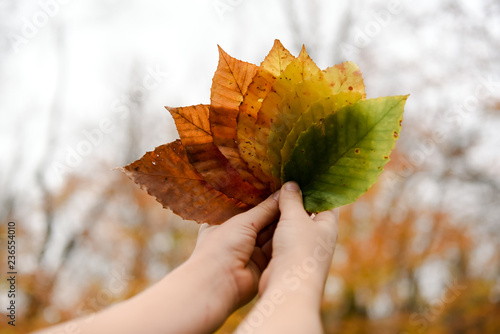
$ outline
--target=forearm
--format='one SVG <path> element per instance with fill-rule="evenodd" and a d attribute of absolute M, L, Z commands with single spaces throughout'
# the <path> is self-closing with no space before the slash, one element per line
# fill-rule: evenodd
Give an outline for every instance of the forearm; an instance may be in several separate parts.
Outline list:
<path fill-rule="evenodd" d="M 260 334 L 269 333 L 307 333 L 318 334 L 323 332 L 320 316 L 321 295 L 313 291 L 306 287 L 300 287 L 295 290 L 269 287 L 249 314 L 240 325 L 237 332 L 239 334 L 256 333 Z"/>
<path fill-rule="evenodd" d="M 199 261 L 190 259 L 153 286 L 131 299 L 115 305 L 96 314 L 48 329 L 39 334 L 57 333 L 69 326 L 81 334 L 118 333 L 126 334 L 131 333 L 211 333 L 221 325 L 232 310 L 226 301 L 221 300 L 220 296 L 224 294 L 222 290 L 227 289 L 227 285 L 221 284 L 217 277 L 217 272 L 211 270 L 211 266 L 203 266 Z"/>

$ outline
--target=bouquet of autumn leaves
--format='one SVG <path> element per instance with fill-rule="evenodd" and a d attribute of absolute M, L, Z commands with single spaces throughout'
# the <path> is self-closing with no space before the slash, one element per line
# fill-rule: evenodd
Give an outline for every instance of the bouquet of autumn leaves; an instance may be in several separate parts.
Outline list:
<path fill-rule="evenodd" d="M 296 58 L 276 40 L 273 47 L 259 67 L 231 57 L 219 48 L 219 63 L 213 79 L 210 104 L 175 108 L 166 107 L 174 119 L 181 139 L 158 147 L 135 162 L 123 168 L 125 173 L 164 206 L 183 218 L 201 223 L 220 224 L 229 218 L 258 204 L 287 181 L 296 181 L 302 190 L 305 208 L 308 212 L 315 213 L 352 203 L 375 183 L 390 155 L 400 131 L 404 106 L 408 96 L 398 96 L 367 99 L 360 69 L 351 61 L 320 70 L 308 55 L 304 47 Z"/>

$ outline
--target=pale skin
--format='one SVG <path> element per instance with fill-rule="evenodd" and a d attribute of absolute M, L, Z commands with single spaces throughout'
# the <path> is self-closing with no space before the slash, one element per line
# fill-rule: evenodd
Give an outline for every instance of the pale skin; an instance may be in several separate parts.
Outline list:
<path fill-rule="evenodd" d="M 337 237 L 338 210 L 326 211 L 310 217 L 303 208 L 300 190 L 296 183 L 288 182 L 280 190 L 251 210 L 233 217 L 221 225 L 211 226 L 205 224 L 201 226 L 195 249 L 189 259 L 154 285 L 136 296 L 93 315 L 78 319 L 39 331 L 38 334 L 65 333 L 97 334 L 104 333 L 213 333 L 237 309 L 254 298 L 258 292 L 260 299 L 238 328 L 237 333 L 323 333 L 320 318 L 320 306 L 324 287 L 330 266 Z"/>

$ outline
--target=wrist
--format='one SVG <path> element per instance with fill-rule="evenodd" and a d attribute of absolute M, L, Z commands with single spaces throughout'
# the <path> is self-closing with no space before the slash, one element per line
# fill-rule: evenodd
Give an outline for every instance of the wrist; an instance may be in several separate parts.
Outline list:
<path fill-rule="evenodd" d="M 227 268 L 224 267 L 223 262 L 214 257 L 201 254 L 193 254 L 183 265 L 183 270 L 187 276 L 194 277 L 203 292 L 203 297 L 209 301 L 211 306 L 211 310 L 215 311 L 223 317 L 227 317 L 238 307 L 237 288 L 235 283 L 229 274 Z"/>
<path fill-rule="evenodd" d="M 328 272 L 329 266 L 323 265 L 317 265 L 313 263 L 312 258 L 305 258 L 305 261 L 290 261 L 289 263 L 277 262 L 271 262 L 267 270 L 269 271 L 264 273 L 265 279 L 261 282 L 260 291 L 262 296 L 272 294 L 277 294 L 276 291 L 282 291 L 285 295 L 295 296 L 299 298 L 309 300 L 313 303 L 319 305 L 321 301 Z"/>
<path fill-rule="evenodd" d="M 280 295 L 287 299 L 287 302 L 293 300 L 300 300 L 301 303 L 306 303 L 313 307 L 318 307 L 320 306 L 324 291 L 323 284 L 317 282 L 317 280 L 310 279 L 304 280 L 300 280 L 295 277 L 289 277 L 285 280 L 277 281 L 270 281 L 262 295 L 262 298 L 266 298 L 279 299 Z"/>
<path fill-rule="evenodd" d="M 322 293 L 318 293 L 315 289 L 310 289 L 305 285 L 301 286 L 296 289 L 280 285 L 270 285 L 265 291 L 259 299 L 253 311 L 263 314 L 267 314 L 276 319 L 280 319 L 280 314 L 290 321 L 297 321 L 300 323 L 305 322 L 304 319 L 314 319 L 318 317 L 321 309 Z M 290 315 L 294 315 L 293 320 L 289 319 Z"/>

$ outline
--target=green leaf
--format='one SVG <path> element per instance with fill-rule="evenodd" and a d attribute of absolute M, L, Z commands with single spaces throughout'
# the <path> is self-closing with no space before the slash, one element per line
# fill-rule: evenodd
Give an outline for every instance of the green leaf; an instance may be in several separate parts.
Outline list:
<path fill-rule="evenodd" d="M 278 106 L 276 117 L 274 117 L 268 137 L 267 157 L 270 164 L 272 174 L 276 179 L 280 179 L 284 162 L 288 161 L 291 151 L 299 135 L 313 123 L 303 122 L 306 127 L 298 129 L 295 126 L 314 102 L 324 98 L 334 101 L 333 108 L 325 107 L 323 116 L 330 114 L 344 106 L 353 103 L 366 96 L 363 79 L 358 66 L 352 62 L 345 62 L 321 71 L 310 71 L 313 75 L 305 76 L 289 90 Z M 290 131 L 296 131 L 290 138 Z"/>
<path fill-rule="evenodd" d="M 285 141 L 280 151 L 281 161 L 285 162 L 289 160 L 298 138 L 301 134 L 314 124 L 325 118 L 329 115 L 346 106 L 353 104 L 362 98 L 362 93 L 358 92 L 341 92 L 341 93 L 321 99 L 311 105 L 300 117 L 294 124 Z M 284 164 L 280 166 L 280 177 L 283 176 L 282 171 Z"/>
<path fill-rule="evenodd" d="M 343 108 L 314 124 L 301 134 L 297 141 L 290 158 L 283 167 L 283 181 L 293 180 L 298 182 L 303 192 L 305 209 L 310 212 L 320 212 L 351 203 L 368 190 L 376 181 L 384 166 L 389 160 L 389 156 L 399 135 L 405 102 L 408 96 L 396 96 L 365 100 L 361 100 L 352 105 Z"/>

